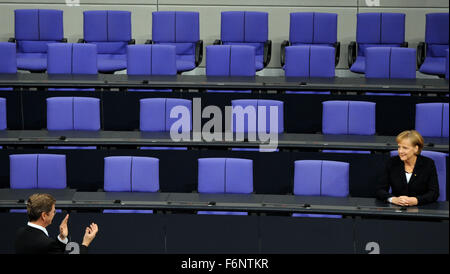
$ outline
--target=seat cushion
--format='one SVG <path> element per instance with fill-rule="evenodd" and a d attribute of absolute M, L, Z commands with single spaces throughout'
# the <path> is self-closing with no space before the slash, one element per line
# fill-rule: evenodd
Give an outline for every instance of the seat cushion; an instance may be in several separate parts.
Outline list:
<path fill-rule="evenodd" d="M 350 69 L 352 72 L 359 73 L 364 73 L 365 71 L 365 57 L 361 56 L 357 56 L 357 57 L 354 63 Z"/>
<path fill-rule="evenodd" d="M 440 75 L 444 75 L 446 70 L 445 65 L 446 67 L 446 61 L 445 57 L 426 57 L 424 62 L 420 68 L 419 71 L 423 73 L 429 74 Z"/>
<path fill-rule="evenodd" d="M 189 55 L 177 55 L 176 64 L 177 70 L 178 72 L 183 71 L 189 71 L 195 68 L 195 56 Z"/>
<path fill-rule="evenodd" d="M 126 69 L 127 65 L 126 55 L 101 54 L 98 54 L 98 71 L 101 72 L 111 72 Z"/>
<path fill-rule="evenodd" d="M 30 70 L 35 71 L 46 70 L 47 66 L 47 54 L 45 53 L 17 53 L 17 68 L 23 70 Z"/>

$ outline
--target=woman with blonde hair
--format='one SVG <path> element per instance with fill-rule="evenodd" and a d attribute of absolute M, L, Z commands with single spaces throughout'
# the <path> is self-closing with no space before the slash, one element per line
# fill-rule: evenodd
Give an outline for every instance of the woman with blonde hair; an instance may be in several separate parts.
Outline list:
<path fill-rule="evenodd" d="M 439 188 L 436 168 L 433 160 L 420 154 L 424 145 L 424 140 L 420 133 L 414 130 L 409 130 L 401 132 L 396 138 L 398 146 L 398 156 L 392 157 L 388 160 L 383 176 L 380 179 L 377 188 L 377 198 L 390 203 L 401 206 L 411 206 L 427 204 L 436 201 L 439 196 Z M 391 187 L 392 192 L 388 193 Z"/>

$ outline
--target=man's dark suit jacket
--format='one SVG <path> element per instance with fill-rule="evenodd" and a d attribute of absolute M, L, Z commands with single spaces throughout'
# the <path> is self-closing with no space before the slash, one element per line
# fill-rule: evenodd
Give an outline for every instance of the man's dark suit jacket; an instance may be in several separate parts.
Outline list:
<path fill-rule="evenodd" d="M 384 201 L 391 197 L 406 196 L 418 198 L 418 206 L 436 201 L 439 196 L 439 186 L 436 168 L 433 160 L 427 157 L 419 155 L 417 158 L 415 166 L 409 183 L 407 183 L 404 166 L 404 163 L 399 156 L 391 157 L 388 161 L 384 172 L 379 181 L 377 188 L 377 198 Z M 392 187 L 392 193 L 389 193 L 389 187 Z"/>
<path fill-rule="evenodd" d="M 15 249 L 17 254 L 64 254 L 66 245 L 58 240 L 49 237 L 42 231 L 36 228 L 27 225 L 26 227 L 21 228 L 18 230 L 15 242 Z M 80 245 L 80 253 L 82 254 L 87 253 L 87 247 Z"/>

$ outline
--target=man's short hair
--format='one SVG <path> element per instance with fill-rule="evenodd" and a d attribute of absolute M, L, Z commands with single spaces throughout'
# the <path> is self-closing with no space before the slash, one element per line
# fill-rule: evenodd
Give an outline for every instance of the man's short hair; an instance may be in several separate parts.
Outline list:
<path fill-rule="evenodd" d="M 29 198 L 27 202 L 27 212 L 29 221 L 34 221 L 38 220 L 43 212 L 49 213 L 52 209 L 53 205 L 57 204 L 56 203 L 56 200 L 52 195 L 48 194 L 34 194 L 29 197 Z"/>

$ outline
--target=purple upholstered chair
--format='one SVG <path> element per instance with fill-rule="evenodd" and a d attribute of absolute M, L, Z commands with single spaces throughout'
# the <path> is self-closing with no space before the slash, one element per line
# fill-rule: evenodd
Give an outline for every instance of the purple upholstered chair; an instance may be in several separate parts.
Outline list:
<path fill-rule="evenodd" d="M 12 154 L 10 157 L 10 187 L 13 189 L 62 189 L 66 188 L 66 155 L 44 154 Z"/>
<path fill-rule="evenodd" d="M 155 12 L 152 12 L 152 40 L 146 42 L 163 45 L 173 45 L 176 49 L 176 71 L 179 73 L 192 70 L 198 66 L 202 62 L 203 48 L 203 42 L 200 38 L 199 31 L 199 12 L 177 11 L 159 11 Z"/>
<path fill-rule="evenodd" d="M 10 39 L 11 42 L 16 42 L 17 46 L 17 69 L 26 70 L 33 72 L 44 72 L 47 68 L 47 44 L 49 43 L 64 42 L 63 21 L 63 10 L 31 9 L 17 9 L 14 11 L 15 23 L 15 37 Z"/>
<path fill-rule="evenodd" d="M 375 135 L 375 103 L 359 101 L 325 101 L 323 104 L 322 130 L 323 134 L 337 134 L 360 135 Z"/>
<path fill-rule="evenodd" d="M 16 45 L 13 43 L 4 42 L 0 42 L 0 60 L 2 60 L 0 63 L 0 74 L 16 74 L 17 72 L 17 66 L 16 49 Z M 0 91 L 9 91 L 14 90 L 11 88 L 6 87 L 8 88 L 0 88 Z"/>
<path fill-rule="evenodd" d="M 198 161 L 198 193 L 224 193 L 245 194 L 249 194 L 253 192 L 253 160 L 231 158 L 200 158 Z M 233 212 L 199 211 L 198 214 L 208 214 L 231 215 L 248 215 L 248 212 Z"/>
<path fill-rule="evenodd" d="M 449 137 L 449 103 L 421 103 L 416 105 L 415 129 L 420 132 L 423 136 L 430 137 Z"/>
<path fill-rule="evenodd" d="M 312 160 L 302 160 L 298 161 L 295 161 L 294 182 L 294 195 L 315 196 L 346 197 L 349 195 L 349 163 L 332 161 Z M 294 217 L 319 217 L 338 218 L 343 217 L 338 215 L 303 214 L 293 214 Z"/>
<path fill-rule="evenodd" d="M 221 39 L 214 42 L 215 45 L 247 45 L 252 46 L 255 50 L 255 67 L 256 71 L 262 70 L 264 68 L 270 63 L 271 55 L 271 48 L 272 42 L 268 38 L 268 12 L 243 11 L 226 11 L 221 13 Z"/>
<path fill-rule="evenodd" d="M 150 157 L 120 156 L 113 156 L 111 157 L 105 157 L 104 176 L 104 191 L 109 192 L 159 192 L 159 159 Z M 153 213 L 153 210 L 104 210 L 103 213 Z"/>
<path fill-rule="evenodd" d="M 368 47 L 407 47 L 407 43 L 405 41 L 405 19 L 406 15 L 402 13 L 359 13 L 357 16 L 357 26 L 356 41 L 351 42 L 348 49 L 348 66 L 352 72 L 361 73 L 365 73 L 365 60 L 366 56 L 365 52 Z"/>
<path fill-rule="evenodd" d="M 131 11 L 126 11 L 97 10 L 95 11 L 83 11 L 83 31 L 84 39 L 80 41 L 87 43 L 92 43 L 97 45 L 98 63 L 98 71 L 102 73 L 113 73 L 127 68 L 126 51 L 128 44 L 133 44 L 135 43 L 131 36 Z"/>
<path fill-rule="evenodd" d="M 446 70 L 445 66 L 446 64 L 446 52 L 449 48 L 449 12 L 445 13 L 432 13 L 426 14 L 426 21 L 425 42 L 420 42 L 417 46 L 419 71 L 426 74 L 437 75 L 441 77 L 445 76 Z"/>

